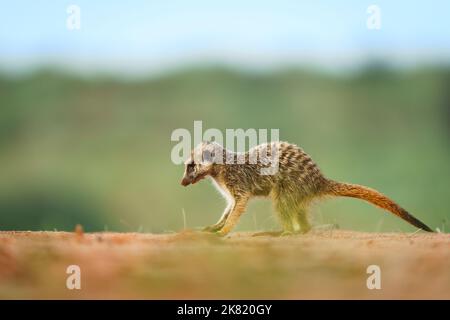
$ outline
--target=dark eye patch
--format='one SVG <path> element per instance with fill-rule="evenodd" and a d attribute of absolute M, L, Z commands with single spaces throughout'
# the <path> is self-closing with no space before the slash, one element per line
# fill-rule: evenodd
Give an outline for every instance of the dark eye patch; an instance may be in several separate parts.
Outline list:
<path fill-rule="evenodd" d="M 196 163 L 192 162 L 187 165 L 189 171 L 190 169 L 190 171 L 194 170 L 195 166 L 195 164 Z"/>

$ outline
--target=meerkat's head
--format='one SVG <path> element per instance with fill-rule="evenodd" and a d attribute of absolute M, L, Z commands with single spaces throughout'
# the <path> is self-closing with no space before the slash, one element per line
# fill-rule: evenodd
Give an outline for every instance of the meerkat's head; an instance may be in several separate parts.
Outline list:
<path fill-rule="evenodd" d="M 181 185 L 186 186 L 193 184 L 199 181 L 212 174 L 214 168 L 217 163 L 222 163 L 223 155 L 223 148 L 218 143 L 212 142 L 202 142 L 192 150 L 190 156 L 185 162 L 185 169 L 183 177 L 181 181 Z"/>

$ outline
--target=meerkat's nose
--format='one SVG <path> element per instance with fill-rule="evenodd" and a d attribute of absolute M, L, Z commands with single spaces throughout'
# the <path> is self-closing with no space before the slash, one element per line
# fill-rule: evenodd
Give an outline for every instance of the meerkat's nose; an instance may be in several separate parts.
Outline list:
<path fill-rule="evenodd" d="M 181 180 L 181 185 L 184 186 L 190 185 L 189 184 L 189 183 L 188 179 L 184 178 Z"/>

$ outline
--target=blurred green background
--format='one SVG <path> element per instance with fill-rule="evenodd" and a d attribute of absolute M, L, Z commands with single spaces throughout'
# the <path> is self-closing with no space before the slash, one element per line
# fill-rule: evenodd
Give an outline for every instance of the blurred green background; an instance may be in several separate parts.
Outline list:
<path fill-rule="evenodd" d="M 193 120 L 203 120 L 203 128 L 280 128 L 280 139 L 300 145 L 308 152 L 330 178 L 371 186 L 390 196 L 417 217 L 434 228 L 449 230 L 450 126 L 450 69 L 441 66 L 403 69 L 392 68 L 375 61 L 352 73 L 339 74 L 322 72 L 313 69 L 288 67 L 265 72 L 251 72 L 215 66 L 185 68 L 155 77 L 130 80 L 104 76 L 84 77 L 50 68 L 23 75 L 1 74 L 0 80 L 0 230 L 72 230 L 79 222 L 88 231 L 115 231 L 154 232 L 177 231 L 184 227 L 183 209 L 188 229 L 215 223 L 226 204 L 208 180 L 184 189 L 179 183 L 184 167 L 171 163 L 170 152 L 175 143 L 170 141 L 171 132 L 178 127 L 193 130 Z M 316 224 L 336 223 L 342 228 L 370 231 L 414 231 L 407 223 L 361 201 L 341 198 L 328 200 L 313 207 Z M 269 201 L 259 200 L 252 203 L 236 230 L 278 229 Z"/>
<path fill-rule="evenodd" d="M 203 0 L 181 1 L 153 1 L 133 0 L 112 4 L 106 0 L 79 0 L 73 5 L 46 0 L 35 2 L 17 0 L 3 5 L 0 16 L 0 230 L 73 230 L 77 223 L 89 231 L 99 230 L 160 232 L 199 227 L 217 222 L 226 204 L 207 180 L 186 189 L 179 185 L 184 168 L 171 162 L 171 133 L 178 128 L 193 130 L 194 120 L 202 120 L 204 129 L 280 129 L 280 139 L 301 145 L 330 178 L 366 185 L 380 190 L 433 228 L 449 231 L 450 209 L 450 39 L 449 1 L 437 0 L 433 2 L 379 0 L 375 6 L 370 2 L 355 0 L 329 1 L 323 0 L 237 1 L 215 2 Z M 342 228 L 371 231 L 415 231 L 407 223 L 362 201 L 342 198 L 328 200 L 313 207 L 316 224 L 337 224 Z M 269 201 L 253 201 L 237 230 L 278 229 Z"/>

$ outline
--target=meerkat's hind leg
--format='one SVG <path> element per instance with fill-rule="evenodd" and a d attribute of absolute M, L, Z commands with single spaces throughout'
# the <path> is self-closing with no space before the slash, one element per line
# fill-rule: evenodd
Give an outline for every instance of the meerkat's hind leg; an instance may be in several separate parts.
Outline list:
<path fill-rule="evenodd" d="M 283 232 L 279 236 L 285 236 L 298 234 L 302 234 L 306 233 L 311 230 L 311 226 L 308 220 L 307 210 L 306 207 L 286 204 L 282 202 L 277 202 L 277 208 L 283 228 Z"/>
<path fill-rule="evenodd" d="M 277 199 L 275 208 L 278 214 L 279 219 L 282 226 L 283 230 L 280 235 L 284 235 L 291 234 L 295 233 L 293 221 L 295 217 L 292 213 L 292 209 L 287 200 L 283 198 L 279 198 L 281 199 Z"/>
<path fill-rule="evenodd" d="M 300 227 L 298 231 L 298 233 L 308 233 L 311 229 L 312 228 L 308 218 L 308 212 L 306 208 L 299 208 L 295 217 Z"/>
<path fill-rule="evenodd" d="M 304 234 L 308 232 L 311 228 L 308 223 L 307 221 L 302 218 L 295 216 L 294 216 L 292 220 L 292 228 L 287 229 L 283 231 L 280 235 L 281 236 L 289 236 L 293 235 Z"/>
<path fill-rule="evenodd" d="M 286 236 L 306 233 L 311 230 L 311 226 L 308 220 L 307 207 L 305 203 L 300 202 L 301 204 L 296 203 L 291 199 L 283 197 L 277 199 L 275 204 L 275 208 L 278 214 L 279 219 L 282 225 L 283 230 L 281 231 L 262 232 L 256 233 L 252 236 Z"/>

